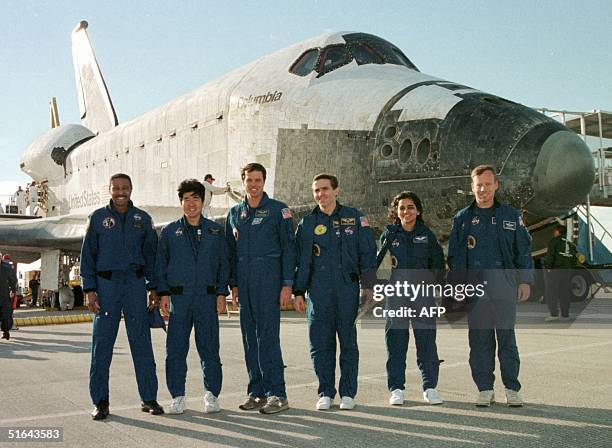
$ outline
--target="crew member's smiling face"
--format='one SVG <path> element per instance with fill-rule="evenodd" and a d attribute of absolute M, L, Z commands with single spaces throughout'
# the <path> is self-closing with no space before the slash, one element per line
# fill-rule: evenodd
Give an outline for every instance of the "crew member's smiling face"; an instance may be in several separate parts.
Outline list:
<path fill-rule="evenodd" d="M 181 200 L 181 203 L 184 215 L 189 219 L 194 220 L 199 217 L 202 211 L 203 206 L 203 202 L 201 197 L 193 193 L 195 192 L 185 192 Z"/>
<path fill-rule="evenodd" d="M 125 178 L 116 178 L 111 181 L 110 191 L 112 200 L 114 205 L 118 208 L 123 208 L 127 207 L 131 197 L 132 187 L 129 180 Z"/>

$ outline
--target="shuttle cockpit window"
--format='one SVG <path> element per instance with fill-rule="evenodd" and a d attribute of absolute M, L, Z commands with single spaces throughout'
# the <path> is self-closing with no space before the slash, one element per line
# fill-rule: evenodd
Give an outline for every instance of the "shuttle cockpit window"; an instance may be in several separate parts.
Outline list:
<path fill-rule="evenodd" d="M 391 64 L 404 66 L 417 71 L 417 67 L 394 45 L 376 36 L 363 33 L 353 33 L 342 36 L 347 44 L 333 44 L 321 49 L 317 48 L 310 49 L 301 54 L 299 58 L 293 63 L 288 71 L 299 76 L 306 76 L 315 70 L 318 78 L 355 60 L 357 65 L 378 64 Z"/>
<path fill-rule="evenodd" d="M 299 59 L 291 66 L 290 71 L 292 73 L 301 76 L 305 76 L 314 70 L 318 62 L 319 58 L 319 49 L 311 49 L 303 53 Z"/>

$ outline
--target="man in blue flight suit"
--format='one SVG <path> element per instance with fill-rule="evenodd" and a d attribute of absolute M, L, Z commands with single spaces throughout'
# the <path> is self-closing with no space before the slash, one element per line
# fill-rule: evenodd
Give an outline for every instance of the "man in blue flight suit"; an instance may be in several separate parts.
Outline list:
<path fill-rule="evenodd" d="M 495 401 L 494 380 L 496 337 L 502 380 L 506 389 L 506 401 L 509 406 L 522 406 L 523 402 L 519 394 L 521 385 L 518 379 L 520 360 L 515 338 L 516 304 L 528 299 L 533 278 L 533 261 L 531 257 L 531 238 L 523 223 L 518 210 L 495 201 L 495 192 L 500 187 L 494 168 L 489 165 L 479 165 L 471 173 L 473 191 L 476 199 L 474 203 L 458 212 L 454 219 L 449 242 L 448 264 L 450 268 L 449 279 L 454 282 L 480 283 L 484 285 L 484 296 L 472 298 L 468 305 L 468 317 L 470 356 L 469 361 L 473 379 L 479 390 L 476 406 L 489 406 Z"/>
<path fill-rule="evenodd" d="M 111 199 L 109 205 L 96 210 L 90 216 L 82 248 L 80 262 L 81 275 L 88 308 L 95 314 L 93 328 L 92 354 L 89 385 L 91 397 L 96 407 L 92 413 L 93 420 L 104 420 L 109 414 L 109 370 L 122 311 L 123 313 L 139 391 L 142 401 L 141 410 L 156 415 L 163 413 L 163 409 L 157 402 L 157 384 L 156 369 L 147 314 L 147 290 L 149 290 L 148 307 L 158 306 L 155 292 L 154 271 L 157 237 L 151 217 L 144 211 L 135 207 L 131 200 L 132 185 L 130 177 L 125 174 L 115 174 L 110 179 Z"/>
<path fill-rule="evenodd" d="M 226 221 L 226 231 L 230 252 L 230 282 L 233 306 L 240 302 L 240 321 L 249 381 L 246 400 L 239 408 L 243 410 L 259 409 L 262 414 L 272 414 L 288 409 L 284 377 L 284 367 L 280 345 L 280 307 L 288 304 L 291 298 L 295 267 L 295 245 L 292 213 L 286 204 L 269 198 L 264 191 L 267 170 L 260 164 L 250 163 L 241 168 L 241 176 L 246 192 L 245 199 L 231 208 Z"/>
<path fill-rule="evenodd" d="M 220 412 L 218 399 L 222 382 L 222 371 L 219 353 L 219 325 L 217 313 L 225 313 L 226 303 L 225 297 L 228 293 L 229 265 L 227 255 L 227 246 L 222 227 L 201 215 L 206 191 L 204 185 L 195 179 L 187 179 L 179 184 L 178 193 L 184 216 L 164 227 L 161 233 L 156 259 L 157 285 L 162 315 L 170 315 L 166 345 L 166 376 L 168 388 L 173 399 L 167 412 L 171 414 L 183 414 L 185 406 L 185 385 L 187 370 L 187 359 L 191 330 L 195 327 L 195 337 L 204 377 L 204 409 L 206 413 Z"/>
<path fill-rule="evenodd" d="M 320 174 L 314 177 L 312 187 L 314 198 L 318 206 L 300 222 L 296 235 L 298 252 L 298 265 L 294 290 L 296 311 L 305 312 L 304 294 L 308 289 L 309 297 L 307 314 L 308 318 L 311 357 L 319 381 L 317 410 L 329 410 L 335 397 L 336 333 L 340 344 L 340 361 L 341 375 L 339 385 L 339 393 L 341 398 L 340 409 L 353 410 L 357 386 L 359 355 L 355 322 L 358 310 L 360 281 L 367 297 L 371 300 L 377 265 L 376 260 L 376 244 L 366 216 L 354 208 L 341 205 L 337 201 L 339 190 L 337 177 L 329 174 Z"/>

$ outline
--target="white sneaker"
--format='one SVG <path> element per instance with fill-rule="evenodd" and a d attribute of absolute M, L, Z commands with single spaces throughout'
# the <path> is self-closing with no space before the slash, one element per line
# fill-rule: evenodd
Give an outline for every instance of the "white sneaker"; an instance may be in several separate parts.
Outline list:
<path fill-rule="evenodd" d="M 350 410 L 354 409 L 355 405 L 354 399 L 350 397 L 346 396 L 345 397 L 341 397 L 340 409 L 343 410 Z"/>
<path fill-rule="evenodd" d="M 318 400 L 316 404 L 316 409 L 319 410 L 328 410 L 330 409 L 333 402 L 332 398 L 327 396 L 321 396 Z"/>
<path fill-rule="evenodd" d="M 432 405 L 437 405 L 445 403 L 436 388 L 429 388 L 424 391 L 423 394 L 424 401 Z"/>
<path fill-rule="evenodd" d="M 391 393 L 389 400 L 389 405 L 399 406 L 403 405 L 404 401 L 404 390 L 400 389 L 394 389 Z"/>
<path fill-rule="evenodd" d="M 173 398 L 171 403 L 169 407 L 166 411 L 167 414 L 181 414 L 184 412 L 186 400 L 185 401 L 185 396 L 178 396 L 174 398 Z"/>
<path fill-rule="evenodd" d="M 204 400 L 204 409 L 205 413 L 213 413 L 220 412 L 220 405 L 217 397 L 214 396 L 212 392 L 209 391 L 205 393 Z"/>
<path fill-rule="evenodd" d="M 552 322 L 559 321 L 559 316 L 549 316 L 544 319 L 544 322 Z"/>
<path fill-rule="evenodd" d="M 511 390 L 506 388 L 505 393 L 506 391 L 506 402 L 509 407 L 522 407 L 523 405 L 523 401 L 518 391 Z"/>
<path fill-rule="evenodd" d="M 476 401 L 475 404 L 480 407 L 488 407 L 492 404 L 495 403 L 495 395 L 493 390 L 487 390 L 483 391 L 480 391 Z"/>

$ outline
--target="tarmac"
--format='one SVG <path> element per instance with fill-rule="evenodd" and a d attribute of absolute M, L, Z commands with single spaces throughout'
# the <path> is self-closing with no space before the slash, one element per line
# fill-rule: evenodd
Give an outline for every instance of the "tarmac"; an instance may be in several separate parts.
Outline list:
<path fill-rule="evenodd" d="M 290 411 L 270 416 L 238 410 L 238 404 L 245 398 L 247 381 L 238 315 L 220 317 L 222 357 L 224 380 L 220 398 L 222 413 L 204 414 L 202 375 L 194 340 L 188 358 L 187 411 L 181 416 L 154 416 L 141 412 L 132 362 L 124 325 L 120 326 L 111 369 L 111 415 L 103 422 L 92 422 L 88 383 L 92 322 L 25 326 L 11 333 L 11 341 L 0 341 L 0 446 L 123 447 L 306 447 L 590 447 L 611 447 L 612 440 L 612 294 L 604 292 L 585 306 L 572 305 L 581 314 L 568 323 L 542 324 L 547 313 L 544 305 L 530 303 L 519 306 L 517 340 L 521 358 L 521 392 L 527 404 L 522 408 L 509 408 L 504 403 L 504 389 L 497 369 L 496 394 L 499 402 L 488 408 L 477 408 L 472 403 L 477 393 L 469 372 L 467 332 L 461 319 L 450 322 L 440 319 L 437 340 L 442 363 L 438 389 L 446 402 L 441 406 L 429 406 L 422 401 L 420 374 L 416 367 L 414 346 L 411 339 L 408 360 L 406 402 L 402 407 L 389 407 L 386 383 L 384 332 L 380 325 L 358 325 L 360 355 L 359 390 L 354 411 L 340 411 L 337 399 L 331 411 L 315 411 L 317 384 L 309 354 L 308 333 L 305 318 L 296 312 L 283 312 L 281 335 Z M 14 443 L 7 442 L 9 428 L 62 428 L 63 442 L 21 440 Z M 152 333 L 157 365 L 160 404 L 168 405 L 171 398 L 165 385 L 165 332 L 156 328 Z M 23 309 L 17 311 L 16 317 L 79 315 L 88 314 L 83 310 L 62 313 Z"/>

